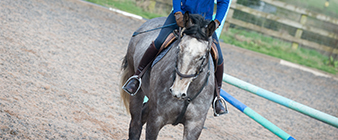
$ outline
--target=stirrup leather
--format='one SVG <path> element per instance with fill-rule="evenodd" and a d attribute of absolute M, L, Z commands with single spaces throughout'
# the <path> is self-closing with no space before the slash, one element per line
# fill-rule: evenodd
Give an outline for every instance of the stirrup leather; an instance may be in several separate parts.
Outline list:
<path fill-rule="evenodd" d="M 141 78 L 137 78 L 139 77 L 137 75 L 133 75 L 135 76 L 130 77 L 122 87 L 122 89 L 132 96 L 136 95 L 136 94 L 139 90 L 141 86 L 142 82 Z M 139 83 L 139 85 L 137 89 L 134 93 L 129 92 L 125 87 L 130 81 L 131 80 L 133 79 L 136 79 Z"/>
<path fill-rule="evenodd" d="M 229 112 L 226 101 L 225 101 L 223 97 L 220 97 L 221 101 L 224 106 L 226 110 L 227 111 L 223 114 L 228 114 Z M 216 112 L 215 105 L 218 97 L 216 97 L 213 102 L 213 106 L 211 107 L 213 107 L 214 115 L 217 116 L 221 116 L 217 113 Z"/>

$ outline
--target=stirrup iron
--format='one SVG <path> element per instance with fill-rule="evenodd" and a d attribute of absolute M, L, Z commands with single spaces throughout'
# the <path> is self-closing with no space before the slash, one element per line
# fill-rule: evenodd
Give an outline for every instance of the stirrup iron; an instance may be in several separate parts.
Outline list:
<path fill-rule="evenodd" d="M 135 76 L 130 77 L 125 83 L 122 87 L 122 89 L 132 96 L 136 95 L 136 94 L 139 90 L 141 86 L 142 82 L 141 78 L 137 78 L 139 77 L 137 75 L 133 75 Z M 129 92 L 125 87 L 127 84 L 127 83 L 131 82 L 129 81 L 133 79 L 136 79 L 139 83 L 139 85 L 137 89 L 134 93 Z"/>
<path fill-rule="evenodd" d="M 224 107 L 226 110 L 224 114 L 228 114 L 229 112 L 226 101 L 225 101 L 223 97 L 220 97 L 221 101 L 224 106 Z M 221 116 L 217 113 L 216 112 L 215 105 L 218 97 L 216 97 L 213 102 L 213 106 L 211 107 L 213 107 L 214 115 L 217 116 Z"/>

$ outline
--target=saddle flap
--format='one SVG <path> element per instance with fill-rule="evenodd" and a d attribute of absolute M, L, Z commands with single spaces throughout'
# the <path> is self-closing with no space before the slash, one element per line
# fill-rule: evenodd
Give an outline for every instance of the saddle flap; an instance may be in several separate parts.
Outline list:
<path fill-rule="evenodd" d="M 174 33 L 170 33 L 167 37 L 166 39 L 162 44 L 160 48 L 159 54 L 163 49 L 167 48 L 172 42 L 174 42 L 177 38 L 177 37 Z"/>
<path fill-rule="evenodd" d="M 174 33 L 170 33 L 162 45 L 156 57 L 151 66 L 152 67 L 164 57 L 170 49 L 170 46 L 169 48 L 170 44 L 171 44 L 177 39 L 177 35 Z"/>
<path fill-rule="evenodd" d="M 214 39 L 213 38 L 213 42 L 211 46 L 211 51 L 210 52 L 214 62 L 215 67 L 216 69 L 218 61 L 219 55 L 218 57 L 218 52 L 217 48 L 216 43 L 219 43 Z"/>

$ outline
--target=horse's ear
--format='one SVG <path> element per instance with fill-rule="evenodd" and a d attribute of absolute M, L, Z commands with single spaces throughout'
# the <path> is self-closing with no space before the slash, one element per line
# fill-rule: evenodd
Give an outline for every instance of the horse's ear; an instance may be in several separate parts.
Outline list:
<path fill-rule="evenodd" d="M 215 21 L 211 21 L 208 25 L 206 30 L 206 34 L 208 38 L 209 37 L 212 36 L 214 32 L 216 29 L 216 25 Z"/>
<path fill-rule="evenodd" d="M 185 12 L 183 19 L 184 21 L 184 27 L 188 28 L 189 27 L 193 24 L 192 23 L 189 13 L 190 12 Z"/>

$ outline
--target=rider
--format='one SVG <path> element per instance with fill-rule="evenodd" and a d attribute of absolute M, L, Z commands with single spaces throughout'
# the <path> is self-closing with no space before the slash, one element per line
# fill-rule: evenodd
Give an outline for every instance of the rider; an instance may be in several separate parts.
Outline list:
<path fill-rule="evenodd" d="M 165 22 L 164 25 L 168 25 L 176 22 L 176 25 L 171 26 L 161 29 L 160 33 L 156 39 L 150 45 L 143 56 L 137 69 L 137 70 L 133 76 L 138 78 L 133 78 L 122 88 L 129 93 L 135 93 L 140 85 L 139 81 L 141 77 L 139 76 L 143 70 L 147 65 L 149 63 L 154 59 L 158 52 L 162 44 L 170 33 L 174 30 L 184 26 L 183 19 L 183 13 L 188 12 L 192 14 L 200 14 L 208 20 L 212 20 L 213 13 L 214 9 L 214 0 L 173 0 L 173 12 L 170 13 Z M 218 60 L 217 67 L 215 73 L 216 83 L 217 81 L 216 88 L 216 95 L 214 100 L 216 100 L 215 104 L 215 108 L 216 115 L 226 114 L 226 111 L 222 104 L 220 96 L 220 90 L 222 85 L 223 69 L 223 58 L 218 39 L 218 38 L 215 32 L 211 37 L 217 42 L 214 42 L 217 47 L 219 59 Z M 217 5 L 216 16 L 215 21 L 217 29 L 218 28 L 226 13 L 228 9 L 229 0 L 217 0 Z"/>

